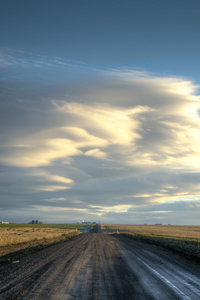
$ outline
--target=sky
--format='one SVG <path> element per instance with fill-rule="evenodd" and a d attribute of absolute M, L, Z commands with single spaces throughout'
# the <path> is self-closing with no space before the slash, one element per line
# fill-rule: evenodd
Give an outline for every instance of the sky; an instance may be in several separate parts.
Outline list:
<path fill-rule="evenodd" d="M 130 224 L 156 224 L 199 225 L 200 203 L 200 73 L 200 41 L 199 36 L 200 20 L 199 16 L 200 4 L 199 0 L 100 0 L 37 0 L 33 1 L 21 0 L 0 1 L 0 176 L 0 221 L 27 223 L 34 219 L 47 223 L 71 223 L 83 220 L 92 222 Z"/>

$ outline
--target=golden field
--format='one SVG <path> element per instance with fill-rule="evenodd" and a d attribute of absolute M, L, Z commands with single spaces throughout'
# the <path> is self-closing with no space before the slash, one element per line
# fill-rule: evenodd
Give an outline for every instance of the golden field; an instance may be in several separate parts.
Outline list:
<path fill-rule="evenodd" d="M 156 245 L 163 248 L 171 251 L 180 255 L 182 255 L 188 259 L 198 261 L 196 262 L 200 263 L 200 226 L 186 226 L 164 225 L 119 225 L 101 224 L 101 232 L 106 233 L 116 233 L 121 234 L 125 236 L 134 240 L 151 244 Z"/>
<path fill-rule="evenodd" d="M 60 237 L 64 237 L 69 235 L 69 233 L 76 231 L 77 233 L 77 230 L 64 229 L 44 228 L 28 228 L 24 227 L 26 228 L 0 228 L 0 247 L 3 246 L 24 243 L 24 242 L 37 241 L 45 239 L 51 239 Z"/>
<path fill-rule="evenodd" d="M 200 226 L 188 226 L 168 225 L 125 225 L 105 224 L 101 224 L 101 232 L 106 233 L 117 233 L 115 232 L 124 233 L 131 233 L 146 234 L 144 233 L 156 235 L 175 237 L 190 238 L 200 238 Z"/>
<path fill-rule="evenodd" d="M 67 240 L 67 239 L 77 235 L 81 233 L 76 229 L 60 229 L 56 228 L 24 227 L 19 228 L 1 227 L 0 225 L 0 256 L 8 254 L 19 250 L 37 246 L 46 245 L 53 243 Z"/>

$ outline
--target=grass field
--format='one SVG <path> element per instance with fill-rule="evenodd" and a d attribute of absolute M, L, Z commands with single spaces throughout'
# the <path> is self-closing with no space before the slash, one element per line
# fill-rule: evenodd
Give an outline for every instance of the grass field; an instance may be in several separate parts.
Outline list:
<path fill-rule="evenodd" d="M 182 238 L 193 238 L 200 239 L 200 226 L 187 226 L 167 225 L 130 225 L 102 224 L 101 227 L 101 231 L 104 233 L 114 233 L 118 231 L 118 233 L 133 233 L 148 234 L 166 236 Z"/>
<path fill-rule="evenodd" d="M 140 241 L 156 245 L 185 256 L 188 258 L 193 259 L 200 262 L 200 226 L 189 226 L 155 225 L 121 225 L 101 224 L 101 232 L 105 233 L 114 234 L 114 233 L 126 235 L 128 237 Z"/>
<path fill-rule="evenodd" d="M 76 229 L 66 229 L 46 228 L 28 228 L 24 227 L 22 228 L 1 228 L 0 231 L 0 247 L 3 246 L 12 245 L 33 241 L 37 241 L 45 239 L 47 240 L 56 238 L 60 237 L 64 237 L 68 235 L 68 234 L 72 232 L 77 231 Z"/>
<path fill-rule="evenodd" d="M 56 225 L 36 224 L 0 224 L 0 256 L 23 249 L 41 245 L 46 245 L 57 242 L 62 241 L 77 235 L 81 233 L 77 230 L 82 229 L 88 225 L 76 224 L 60 224 Z"/>
<path fill-rule="evenodd" d="M 186 255 L 188 257 L 196 259 L 200 262 L 200 226 L 185 226 L 163 225 L 125 225 L 103 224 L 101 226 L 101 232 L 109 234 L 123 234 L 130 238 L 144 242 L 154 244 L 173 251 L 179 253 Z M 77 230 L 82 230 L 89 225 L 77 224 L 11 224 L 0 224 L 0 256 L 23 249 L 41 245 L 47 245 L 51 243 L 62 241 L 74 236 L 75 236 L 81 233 Z"/>
<path fill-rule="evenodd" d="M 88 225 L 82 224 L 14 224 L 10 223 L 12 224 L 0 224 L 0 231 L 2 227 L 3 228 L 48 228 L 65 229 L 74 229 L 81 230 L 85 228 L 85 226 L 89 226 Z"/>

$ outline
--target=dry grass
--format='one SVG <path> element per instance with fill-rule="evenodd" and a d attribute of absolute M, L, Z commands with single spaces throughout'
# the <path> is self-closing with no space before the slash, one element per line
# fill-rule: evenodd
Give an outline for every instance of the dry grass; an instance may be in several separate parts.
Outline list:
<path fill-rule="evenodd" d="M 101 231 L 105 233 L 118 233 L 126 236 L 132 239 L 143 242 L 153 244 L 184 256 L 188 259 L 190 259 L 200 262 L 200 226 L 189 226 L 155 225 L 118 225 L 103 224 L 101 227 Z"/>
<path fill-rule="evenodd" d="M 37 241 L 45 239 L 47 240 L 67 236 L 74 231 L 77 232 L 77 230 L 65 229 L 44 228 L 31 228 L 27 227 L 21 228 L 8 228 L 4 227 L 6 228 L 0 228 L 0 247 L 10 245 L 20 244 L 26 242 Z"/>
<path fill-rule="evenodd" d="M 8 263 L 14 260 L 18 260 L 27 255 L 34 252 L 45 248 L 60 242 L 64 242 L 80 234 L 80 232 L 76 229 L 66 229 L 52 228 L 30 227 L 12 227 L 14 226 L 8 227 L 9 226 L 3 227 L 0 226 L 0 263 Z"/>
<path fill-rule="evenodd" d="M 191 238 L 200 238 L 200 226 L 186 226 L 166 225 L 125 225 L 105 224 L 101 224 L 101 231 L 105 233 L 114 233 L 118 231 L 120 233 L 145 233 L 157 235 L 174 237 Z"/>

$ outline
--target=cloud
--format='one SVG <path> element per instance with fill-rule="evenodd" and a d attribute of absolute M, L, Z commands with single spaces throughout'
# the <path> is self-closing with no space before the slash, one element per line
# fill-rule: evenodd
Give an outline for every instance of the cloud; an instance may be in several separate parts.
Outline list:
<path fill-rule="evenodd" d="M 106 153 L 97 148 L 95 149 L 89 150 L 85 152 L 85 155 L 88 156 L 92 156 L 98 158 L 104 158 L 106 157 Z"/>
<path fill-rule="evenodd" d="M 30 53 L 23 51 L 19 49 L 4 48 L 0 48 L 0 68 L 15 66 L 15 67 L 28 68 L 32 67 L 41 69 L 46 68 L 51 68 L 60 66 L 61 67 L 68 67 L 72 66 L 73 68 L 78 67 L 80 68 L 81 62 L 77 62 L 70 60 L 63 59 L 59 57 L 56 57 L 44 56 L 34 53 Z"/>
<path fill-rule="evenodd" d="M 54 138 L 52 139 L 45 139 L 40 142 L 40 139 L 31 142 L 31 144 L 24 144 L 14 145 L 2 150 L 2 156 L 0 162 L 9 165 L 27 167 L 36 167 L 41 166 L 50 165 L 52 161 L 61 157 L 75 156 L 82 152 L 78 151 L 71 141 L 66 139 L 60 138 Z"/>
<path fill-rule="evenodd" d="M 161 77 L 141 70 L 113 69 L 101 71 L 101 80 L 77 80 L 71 85 L 63 85 L 57 97 L 55 91 L 51 93 L 44 89 L 42 98 L 40 88 L 36 89 L 33 96 L 32 91 L 25 93 L 12 85 L 12 96 L 5 88 L 6 101 L 1 103 L 2 113 L 1 126 L 5 129 L 1 131 L 0 164 L 1 191 L 3 199 L 0 203 L 2 209 L 10 216 L 9 210 L 13 208 L 17 211 L 22 209 L 37 212 L 43 216 L 44 221 L 49 219 L 48 214 L 54 211 L 58 219 L 64 221 L 67 213 L 70 220 L 100 218 L 105 222 L 119 220 L 123 223 L 132 223 L 134 219 L 139 224 L 163 219 L 168 223 L 176 223 L 176 203 L 181 203 L 185 209 L 192 203 L 199 203 L 200 189 L 199 181 L 200 141 L 199 97 L 196 93 L 197 86 L 190 80 L 173 77 Z M 182 212 L 178 222 L 185 222 Z M 193 213 L 190 207 L 190 218 Z M 8 115 L 13 117 L 8 119 Z"/>

